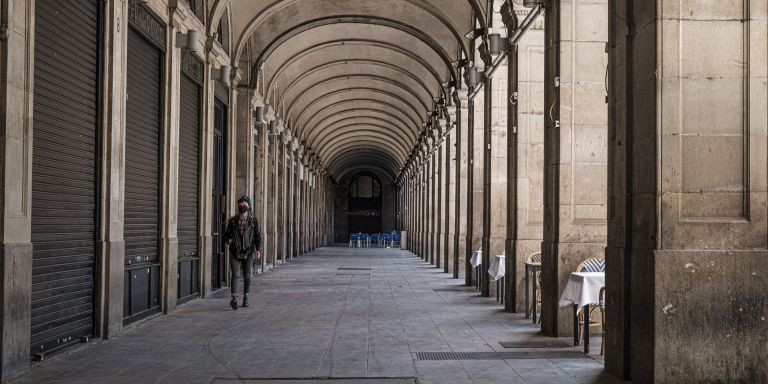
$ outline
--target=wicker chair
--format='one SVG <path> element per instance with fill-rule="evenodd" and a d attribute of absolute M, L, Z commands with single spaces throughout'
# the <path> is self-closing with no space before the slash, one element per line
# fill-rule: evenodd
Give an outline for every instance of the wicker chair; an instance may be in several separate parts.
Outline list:
<path fill-rule="evenodd" d="M 532 313 L 538 308 L 538 304 L 541 304 L 541 297 L 542 293 L 541 286 L 541 273 L 539 270 L 535 275 L 534 282 L 535 286 L 534 290 L 535 294 L 535 298 L 531 304 L 530 311 L 528 312 Z M 526 259 L 526 263 L 530 264 L 535 263 L 541 263 L 542 256 L 540 252 L 536 252 L 529 255 Z M 539 324 L 541 321 L 541 316 L 538 319 Z"/>
<path fill-rule="evenodd" d="M 605 258 L 591 258 L 584 261 L 579 264 L 576 269 L 576 272 L 605 272 Z M 590 324 L 589 322 L 589 327 L 599 327 L 603 325 L 601 316 L 601 321 L 594 320 L 593 313 L 600 305 L 589 305 Z M 584 324 L 584 311 L 582 310 L 579 314 L 579 343 L 583 342 Z"/>
<path fill-rule="evenodd" d="M 607 325 L 605 318 L 605 287 L 602 287 L 599 292 L 599 306 L 601 314 L 601 318 L 603 323 L 603 330 L 601 340 L 601 344 L 600 355 L 604 355 L 605 337 L 605 328 Z"/>

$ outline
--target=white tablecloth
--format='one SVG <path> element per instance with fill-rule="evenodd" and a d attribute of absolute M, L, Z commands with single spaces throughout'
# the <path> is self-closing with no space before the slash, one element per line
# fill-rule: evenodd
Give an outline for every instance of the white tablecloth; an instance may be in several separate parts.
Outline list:
<path fill-rule="evenodd" d="M 494 281 L 498 280 L 503 277 L 504 277 L 505 273 L 505 255 L 497 255 L 491 259 L 489 268 L 488 273 Z"/>
<path fill-rule="evenodd" d="M 575 272 L 572 273 L 562 294 L 559 303 L 560 307 L 565 307 L 577 304 L 580 312 L 582 306 L 589 304 L 599 304 L 599 292 L 601 288 L 605 286 L 605 272 Z"/>
<path fill-rule="evenodd" d="M 480 250 L 476 250 L 478 251 L 474 251 L 472 256 L 470 260 L 470 264 L 471 264 L 473 268 L 475 268 L 479 267 L 482 263 L 482 251 Z"/>

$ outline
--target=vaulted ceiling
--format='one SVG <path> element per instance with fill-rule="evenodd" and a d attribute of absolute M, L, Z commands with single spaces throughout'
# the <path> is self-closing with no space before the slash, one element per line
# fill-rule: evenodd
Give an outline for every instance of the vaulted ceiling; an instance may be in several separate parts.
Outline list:
<path fill-rule="evenodd" d="M 405 163 L 435 108 L 435 99 L 448 92 L 441 84 L 456 79 L 457 71 L 452 62 L 468 55 L 470 41 L 463 35 L 477 25 L 484 27 L 486 0 L 216 0 L 210 17 L 213 22 L 229 14 L 233 59 L 252 86 L 256 87 L 305 148 L 316 154 L 332 175 L 337 175 L 349 168 L 364 165 L 385 169 L 394 176 Z"/>

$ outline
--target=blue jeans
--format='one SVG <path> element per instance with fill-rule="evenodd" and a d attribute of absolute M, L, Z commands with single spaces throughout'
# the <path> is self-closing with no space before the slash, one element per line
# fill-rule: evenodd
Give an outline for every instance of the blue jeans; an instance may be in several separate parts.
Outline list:
<path fill-rule="evenodd" d="M 243 278 L 243 291 L 244 295 L 249 294 L 251 277 L 253 270 L 253 254 L 251 254 L 243 260 L 237 260 L 234 256 L 230 255 L 229 259 L 232 276 L 231 287 L 231 292 L 232 296 L 236 296 L 238 292 L 238 288 L 240 279 Z"/>

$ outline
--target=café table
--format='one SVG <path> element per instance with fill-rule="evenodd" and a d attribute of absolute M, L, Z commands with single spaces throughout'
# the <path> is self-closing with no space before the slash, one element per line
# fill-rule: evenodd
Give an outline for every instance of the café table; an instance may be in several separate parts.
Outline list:
<path fill-rule="evenodd" d="M 492 280 L 496 281 L 497 287 L 496 286 L 497 294 L 497 301 L 500 301 L 503 305 L 504 301 L 504 296 L 503 292 L 504 288 L 505 264 L 505 255 L 495 255 L 495 257 L 491 259 L 489 268 L 488 273 L 492 279 Z"/>
<path fill-rule="evenodd" d="M 584 309 L 584 353 L 589 353 L 589 326 L 590 322 L 589 315 L 589 305 L 594 305 L 599 304 L 599 292 L 601 288 L 605 286 L 605 272 L 572 272 L 559 301 L 559 307 L 573 306 L 574 326 L 574 345 L 578 345 L 579 340 L 578 331 L 579 324 L 578 313 Z"/>
<path fill-rule="evenodd" d="M 473 252 L 472 256 L 470 259 L 470 264 L 475 271 L 476 276 L 475 283 L 475 288 L 480 290 L 480 281 L 482 277 L 481 271 L 479 267 L 482 265 L 482 250 L 478 250 Z"/>
<path fill-rule="evenodd" d="M 525 303 L 526 313 L 525 318 L 528 319 L 532 311 L 533 323 L 537 324 L 537 308 L 534 304 L 533 311 L 529 310 L 531 309 L 530 301 L 532 298 L 532 302 L 536 303 L 536 291 L 537 279 L 536 277 L 537 273 L 541 271 L 541 263 L 524 263 L 525 267 Z M 530 288 L 530 282 L 532 279 L 534 286 L 532 290 Z"/>

